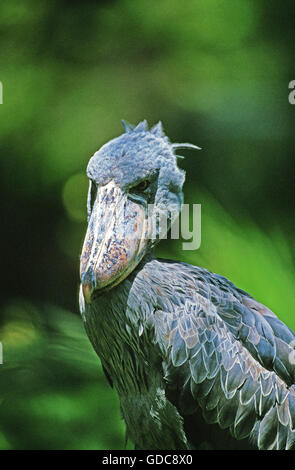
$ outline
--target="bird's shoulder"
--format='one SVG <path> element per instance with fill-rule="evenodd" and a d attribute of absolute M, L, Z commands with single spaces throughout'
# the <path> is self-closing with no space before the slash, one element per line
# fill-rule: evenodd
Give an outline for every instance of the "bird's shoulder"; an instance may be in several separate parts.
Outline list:
<path fill-rule="evenodd" d="M 177 363 L 185 359 L 191 354 L 194 347 L 200 347 L 200 338 L 207 336 L 217 336 L 223 343 L 226 337 L 230 337 L 233 344 L 240 348 L 244 348 L 254 360 L 267 370 L 274 371 L 288 385 L 295 384 L 295 367 L 290 359 L 294 356 L 295 334 L 271 310 L 243 290 L 237 287 L 229 280 L 202 267 L 193 266 L 186 263 L 160 259 L 153 259 L 146 263 L 141 271 L 138 279 L 141 295 L 140 300 L 144 308 L 145 302 L 149 303 L 149 322 L 153 323 L 156 336 L 162 347 L 170 351 L 172 359 Z"/>
<path fill-rule="evenodd" d="M 188 264 L 165 260 L 151 260 L 146 264 L 139 277 L 143 281 L 140 299 L 142 306 L 146 305 L 149 312 L 148 321 L 154 331 L 154 339 L 162 351 L 164 374 L 167 385 L 167 392 L 175 399 L 174 403 L 184 416 L 196 413 L 197 408 L 201 407 L 207 423 L 216 423 L 222 428 L 230 428 L 231 433 L 236 439 L 250 438 L 258 448 L 293 448 L 295 441 L 295 382 L 294 351 L 295 335 L 272 311 L 222 276 L 213 273 L 204 268 L 192 266 Z M 144 293 L 144 284 L 147 280 L 149 287 Z"/>

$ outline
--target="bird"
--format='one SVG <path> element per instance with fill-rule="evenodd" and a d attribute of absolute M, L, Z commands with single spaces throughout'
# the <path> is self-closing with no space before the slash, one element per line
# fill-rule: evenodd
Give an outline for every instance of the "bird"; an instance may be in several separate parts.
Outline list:
<path fill-rule="evenodd" d="M 192 144 L 171 143 L 164 130 L 161 121 L 151 128 L 144 119 L 135 126 L 123 121 L 124 133 L 103 145 L 91 158 L 87 167 L 89 186 L 87 202 L 88 224 L 80 259 L 80 276 L 79 305 L 86 332 L 95 351 L 99 357 L 106 377 L 119 395 L 121 414 L 126 426 L 126 436 L 134 445 L 135 449 L 150 450 L 236 449 L 285 450 L 295 449 L 295 379 L 294 354 L 295 334 L 272 311 L 227 279 L 204 268 L 178 261 L 156 258 L 155 247 L 168 231 L 183 203 L 183 188 L 185 173 L 178 165 L 178 150 L 182 148 L 200 149 Z M 150 223 L 154 213 L 167 215 L 168 220 L 166 229 L 159 223 Z"/>

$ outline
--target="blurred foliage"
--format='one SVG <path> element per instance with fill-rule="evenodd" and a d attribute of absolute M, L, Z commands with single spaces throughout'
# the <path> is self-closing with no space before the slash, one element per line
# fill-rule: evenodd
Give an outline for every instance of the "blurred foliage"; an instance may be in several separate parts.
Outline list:
<path fill-rule="evenodd" d="M 4 353 L 4 363 L 1 367 L 0 382 L 0 448 L 19 449 L 91 449 L 124 448 L 124 425 L 120 417 L 119 404 L 115 391 L 111 390 L 101 370 L 98 366 L 99 361 L 87 338 L 79 317 L 56 307 L 37 308 L 27 302 L 15 301 L 4 309 L 5 326 L 0 330 Z"/>
<path fill-rule="evenodd" d="M 272 309 L 294 330 L 294 245 L 295 223 L 293 203 L 294 109 L 288 102 L 288 82 L 295 77 L 293 54 L 294 34 L 294 3 L 286 0 L 283 6 L 274 0 L 226 0 L 193 0 L 183 3 L 174 0 L 155 2 L 150 0 L 82 1 L 11 0 L 0 4 L 0 36 L 1 40 L 0 79 L 3 84 L 3 103 L 0 107 L 1 127 L 0 189 L 1 193 L 2 247 L 0 339 L 4 346 L 4 365 L 0 365 L 0 448 L 74 448 L 124 448 L 124 427 L 119 415 L 118 399 L 106 382 L 78 315 L 77 299 L 79 254 L 86 226 L 87 160 L 102 144 L 122 132 L 121 117 L 135 123 L 145 118 L 153 125 L 161 118 L 172 141 L 189 141 L 201 146 L 203 150 L 195 154 L 188 151 L 181 165 L 187 172 L 185 202 L 202 203 L 202 246 L 197 252 L 181 251 L 181 242 L 163 241 L 158 250 L 158 255 L 202 265 L 229 278 Z"/>

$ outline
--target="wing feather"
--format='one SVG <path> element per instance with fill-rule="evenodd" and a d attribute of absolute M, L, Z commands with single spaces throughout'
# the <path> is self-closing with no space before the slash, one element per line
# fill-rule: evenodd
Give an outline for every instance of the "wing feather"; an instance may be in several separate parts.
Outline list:
<path fill-rule="evenodd" d="M 268 315 L 264 316 L 255 309 L 251 310 L 249 304 L 245 305 L 238 299 L 233 297 L 232 292 L 227 292 L 223 289 L 220 293 L 220 303 L 217 302 L 218 288 L 214 287 L 214 301 L 207 299 L 205 303 L 196 291 L 194 309 L 191 299 L 180 307 L 176 305 L 172 314 L 167 312 L 166 315 L 171 317 L 167 324 L 173 326 L 173 332 L 168 335 L 170 339 L 166 357 L 169 383 L 169 369 L 181 368 L 188 364 L 186 380 L 181 395 L 181 404 L 176 403 L 185 416 L 188 396 L 192 397 L 202 410 L 206 423 L 217 423 L 221 429 L 228 429 L 235 438 L 254 440 L 257 447 L 263 449 L 280 449 L 294 446 L 294 422 L 295 396 L 294 389 L 290 389 L 293 371 L 287 363 L 291 348 L 285 341 L 293 338 L 291 331 L 279 325 L 278 332 L 272 329 L 279 323 L 275 317 Z M 188 413 L 195 413 L 195 407 L 191 405 Z"/>
<path fill-rule="evenodd" d="M 238 440 L 246 438 L 259 449 L 289 449 L 295 447 L 295 367 L 290 360 L 290 354 L 294 353 L 295 334 L 276 317 L 274 313 L 229 281 L 204 269 L 180 263 L 169 262 L 166 269 L 165 263 L 160 262 L 161 277 L 154 281 L 159 285 L 169 278 L 169 286 L 166 290 L 167 299 L 157 299 L 153 315 L 158 320 L 154 322 L 155 340 L 161 346 L 168 395 L 171 391 L 172 402 L 180 410 L 185 422 L 187 415 L 194 416 L 195 410 L 201 409 L 205 422 L 217 424 L 221 429 L 226 429 Z M 192 442 L 194 438 L 193 434 L 187 438 Z M 175 390 L 175 377 L 178 386 Z M 151 280 L 156 270 L 150 276 Z M 174 301 L 176 295 L 179 301 Z"/>

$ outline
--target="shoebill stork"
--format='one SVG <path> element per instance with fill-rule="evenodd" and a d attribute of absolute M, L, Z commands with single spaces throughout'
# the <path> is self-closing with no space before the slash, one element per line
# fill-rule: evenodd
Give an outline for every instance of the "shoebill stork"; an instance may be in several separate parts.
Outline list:
<path fill-rule="evenodd" d="M 163 234 L 149 237 L 151 212 L 146 209 L 150 203 L 160 213 L 168 209 L 171 224 L 175 210 L 180 210 L 183 198 L 182 189 L 185 177 L 184 172 L 178 168 L 176 150 L 190 144 L 172 144 L 164 133 L 160 123 L 149 130 L 144 120 L 135 127 L 124 123 L 126 132 L 101 147 L 89 161 L 87 172 L 90 182 L 88 201 L 88 227 L 81 255 L 80 309 L 88 336 L 99 357 L 108 380 L 117 390 L 127 434 L 137 449 L 290 449 L 295 447 L 295 378 L 294 353 L 295 335 L 273 312 L 228 280 L 203 268 L 184 263 L 154 258 L 153 248 Z"/>

